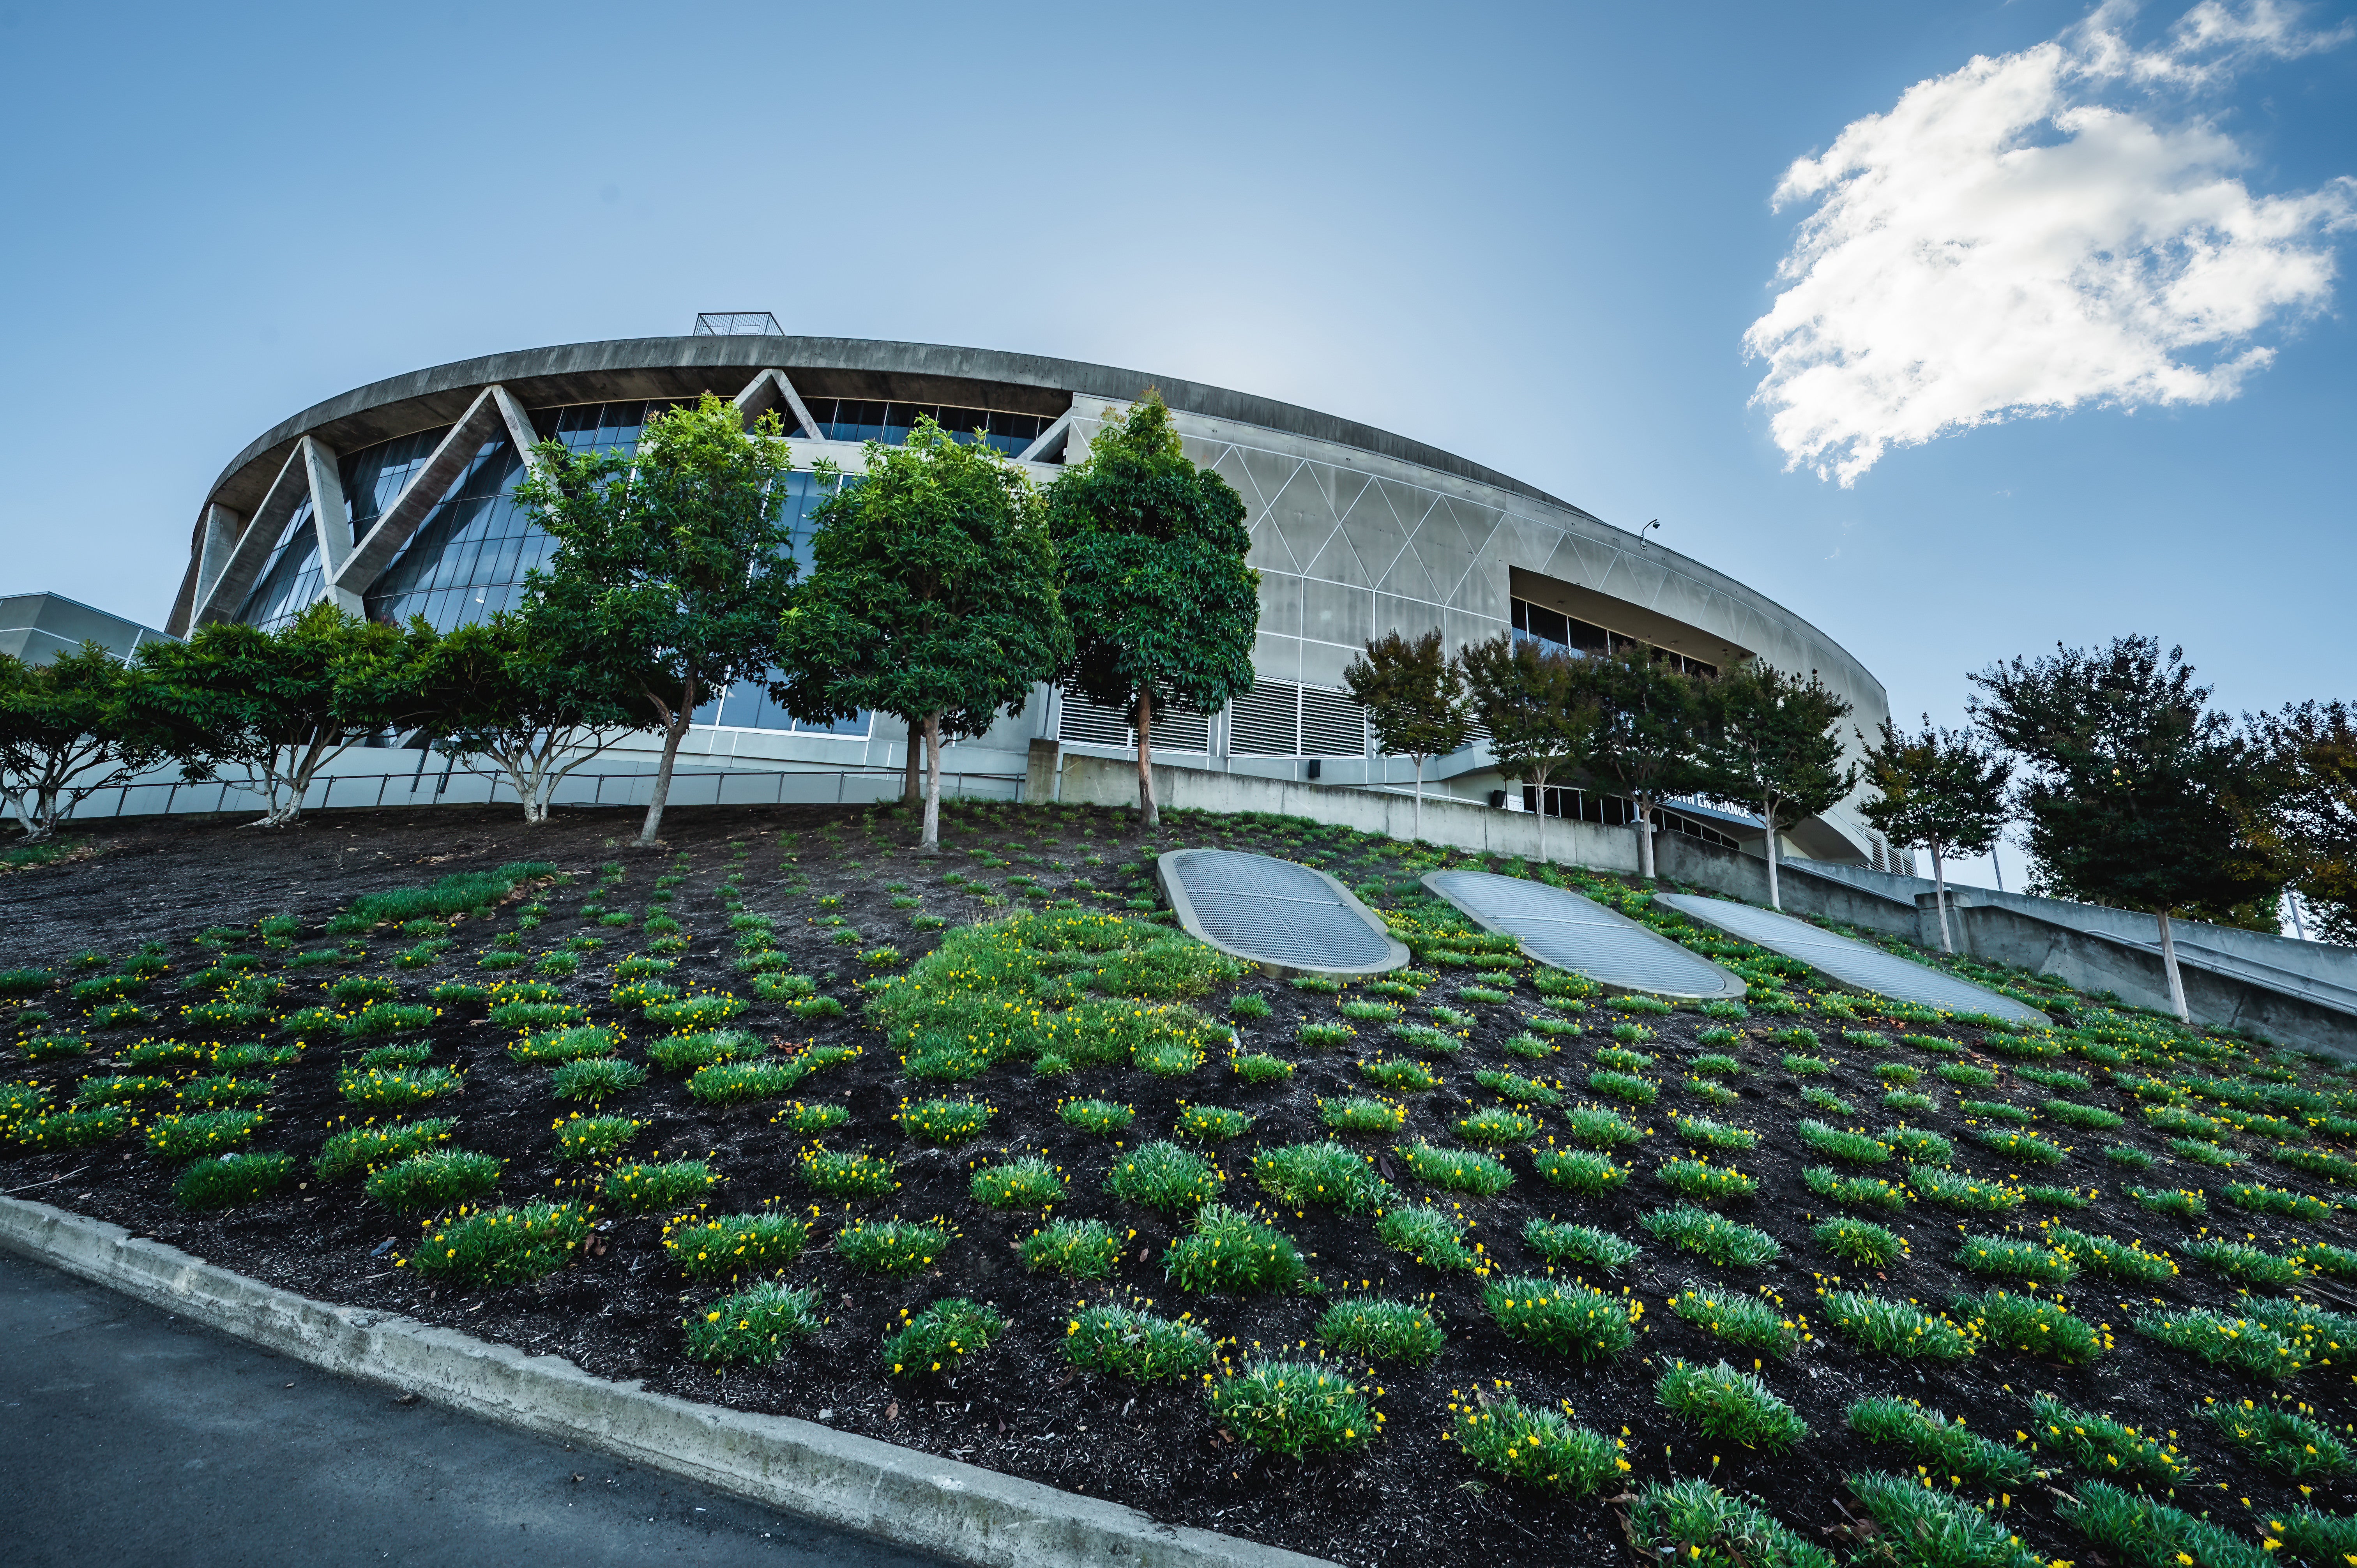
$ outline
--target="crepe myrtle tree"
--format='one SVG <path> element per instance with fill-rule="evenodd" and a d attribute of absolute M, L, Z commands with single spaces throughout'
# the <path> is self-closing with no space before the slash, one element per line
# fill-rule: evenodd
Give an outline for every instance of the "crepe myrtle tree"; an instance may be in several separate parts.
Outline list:
<path fill-rule="evenodd" d="M 1365 710 L 1380 754 L 1412 757 L 1415 767 L 1413 837 L 1421 840 L 1422 772 L 1426 758 L 1451 754 L 1465 745 L 1472 730 L 1464 708 L 1466 673 L 1444 652 L 1441 633 L 1436 628 L 1412 639 L 1395 631 L 1370 639 L 1344 671 L 1344 681 L 1352 696 Z"/>
<path fill-rule="evenodd" d="M 1770 906 L 1781 911 L 1779 838 L 1783 832 L 1846 798 L 1858 784 L 1859 768 L 1844 764 L 1840 725 L 1852 712 L 1851 704 L 1826 688 L 1813 671 L 1805 681 L 1756 659 L 1746 659 L 1703 689 L 1706 715 L 1698 753 L 1705 794 L 1760 813 L 1766 827 L 1766 863 Z"/>
<path fill-rule="evenodd" d="M 1537 639 L 1501 633 L 1461 650 L 1457 660 L 1471 712 L 1489 734 L 1489 749 L 1507 779 L 1528 780 L 1536 789 L 1538 860 L 1545 864 L 1546 789 L 1550 779 L 1584 766 L 1599 714 L 1579 692 L 1576 655 L 1546 646 Z"/>
<path fill-rule="evenodd" d="M 1646 881 L 1656 877 L 1652 817 L 1661 800 L 1693 789 L 1704 778 L 1696 758 L 1708 720 L 1702 682 L 1669 663 L 1669 656 L 1639 644 L 1626 642 L 1613 651 L 1579 660 L 1576 672 L 1578 693 L 1598 713 L 1588 763 L 1590 775 L 1611 781 L 1635 806 L 1640 870 Z"/>
<path fill-rule="evenodd" d="M 915 717 L 927 756 L 920 849 L 938 850 L 942 747 L 945 737 L 985 732 L 997 711 L 1018 712 L 1035 685 L 1062 668 L 1072 650 L 1058 598 L 1057 558 L 1044 522 L 1040 498 L 1021 468 L 979 441 L 962 444 L 929 418 L 920 418 L 903 446 L 865 445 L 863 475 L 850 481 L 822 463 L 819 478 L 832 491 L 813 513 L 813 575 L 795 590 L 781 619 L 777 700 L 800 720 L 820 723 L 869 709 Z"/>
<path fill-rule="evenodd" d="M 660 727 L 662 721 L 642 690 L 653 678 L 619 677 L 608 662 L 568 643 L 555 617 L 499 612 L 488 622 L 461 626 L 442 638 L 424 658 L 421 678 L 427 702 L 426 733 L 449 755 L 489 759 L 505 774 L 518 797 L 527 825 L 545 822 L 554 791 L 567 775 L 628 736 Z"/>
<path fill-rule="evenodd" d="M 780 623 L 797 570 L 781 515 L 791 456 L 774 410 L 749 432 L 737 407 L 706 392 L 694 406 L 677 408 L 649 420 L 633 452 L 577 453 L 554 439 L 533 448 L 530 471 L 515 493 L 533 519 L 557 541 L 547 567 L 527 574 L 527 618 L 552 628 L 593 667 L 588 677 L 597 685 L 630 689 L 653 714 L 663 746 L 639 844 L 656 843 L 678 752 L 698 706 L 739 681 L 764 678 L 776 662 Z"/>
<path fill-rule="evenodd" d="M 1093 702 L 1126 712 L 1135 730 L 1141 826 L 1159 826 L 1150 765 L 1154 713 L 1178 703 L 1215 713 L 1253 686 L 1252 656 L 1259 618 L 1258 574 L 1245 564 L 1251 543 L 1243 499 L 1222 477 L 1189 461 L 1160 393 L 1150 388 L 1137 403 L 1103 418 L 1082 461 L 1068 467 L 1045 491 L 1048 525 L 1062 564 L 1062 607 L 1073 649 L 1060 675 L 1062 685 Z"/>
<path fill-rule="evenodd" d="M 1944 862 L 1948 857 L 1985 854 L 1994 846 L 2011 812 L 2007 797 L 2012 765 L 1972 732 L 1939 728 L 1924 714 L 1921 730 L 1902 733 L 1886 717 L 1878 739 L 1865 745 L 1865 776 L 1877 794 L 1859 807 L 1860 815 L 1891 843 L 1926 848 L 1932 858 L 1943 952 L 1954 951 L 1945 896 Z"/>
<path fill-rule="evenodd" d="M 2259 715 L 2247 724 L 2264 759 L 2266 789 L 2245 824 L 2258 843 L 2272 853 L 2288 878 L 2289 889 L 2315 918 L 2319 936 L 2339 944 L 2357 944 L 2357 709 L 2341 700 L 2322 703 L 2311 701 L 2287 705 L 2278 714 Z"/>
<path fill-rule="evenodd" d="M 123 781 L 155 766 L 165 755 L 153 740 L 136 736 L 128 726 L 124 697 L 137 675 L 105 647 L 92 641 L 43 664 L 0 654 L 0 793 L 13 811 L 27 842 L 48 838 L 91 792 Z"/>
<path fill-rule="evenodd" d="M 2170 1006 L 2180 1021 L 2190 1022 L 2172 933 L 2173 916 L 2237 921 L 2254 903 L 2276 904 L 2285 880 L 2279 866 L 2248 831 L 2248 801 L 2265 791 L 2264 758 L 2225 715 L 2207 707 L 2211 688 L 2196 685 L 2180 647 L 2163 652 L 2157 638 L 2127 635 L 2093 650 L 2063 648 L 2036 659 L 2017 658 L 1969 677 L 1980 690 L 1970 707 L 1976 724 L 2025 766 L 2011 792 L 2014 808 L 2026 823 L 2034 888 L 2083 900 L 2151 911 L 2157 918 Z"/>

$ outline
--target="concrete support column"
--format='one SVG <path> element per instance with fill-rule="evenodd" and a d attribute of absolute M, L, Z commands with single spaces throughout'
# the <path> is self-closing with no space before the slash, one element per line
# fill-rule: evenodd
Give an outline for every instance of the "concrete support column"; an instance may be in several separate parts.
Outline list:
<path fill-rule="evenodd" d="M 198 580 L 193 604 L 200 608 L 205 606 L 238 542 L 245 518 L 232 510 L 216 503 L 208 503 L 204 517 Z"/>
<path fill-rule="evenodd" d="M 298 444 L 298 456 L 307 480 L 325 582 L 332 584 L 339 575 L 353 545 L 350 510 L 340 480 L 338 453 L 307 435 Z M 322 596 L 335 596 L 331 589 Z"/>

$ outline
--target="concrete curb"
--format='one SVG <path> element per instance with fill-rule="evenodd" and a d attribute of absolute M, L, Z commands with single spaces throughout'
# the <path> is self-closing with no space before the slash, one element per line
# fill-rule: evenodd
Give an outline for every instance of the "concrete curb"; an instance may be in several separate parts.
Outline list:
<path fill-rule="evenodd" d="M 329 1305 L 265 1285 L 112 1225 L 31 1201 L 0 1197 L 0 1246 L 328 1371 L 414 1391 L 453 1408 L 594 1448 L 784 1510 L 986 1568 L 1333 1568 L 1325 1561 L 1207 1530 L 1160 1524 L 1134 1509 L 794 1419 L 747 1413 L 666 1396 L 591 1376 L 558 1356 L 534 1356 L 400 1316 Z"/>

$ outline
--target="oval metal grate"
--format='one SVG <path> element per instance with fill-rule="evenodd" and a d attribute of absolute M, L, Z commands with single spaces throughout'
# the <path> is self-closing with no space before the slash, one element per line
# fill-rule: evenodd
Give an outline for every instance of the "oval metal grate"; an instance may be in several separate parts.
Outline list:
<path fill-rule="evenodd" d="M 1722 967 L 1582 895 L 1539 883 L 1484 872 L 1453 871 L 1428 874 L 1423 880 L 1426 886 L 1484 927 L 1516 938 L 1532 957 L 1613 988 L 1686 998 L 1739 998 L 1748 989 L 1742 980 Z"/>
<path fill-rule="evenodd" d="M 1338 883 L 1309 867 L 1267 856 L 1229 851 L 1185 850 L 1164 854 L 1157 863 L 1182 925 L 1203 940 L 1253 961 L 1286 969 L 1372 972 L 1399 967 L 1408 957 L 1378 918 Z"/>
<path fill-rule="evenodd" d="M 1938 1008 L 1948 1013 L 1988 1015 L 2044 1028 L 2052 1021 L 2040 1010 L 1963 979 L 1769 909 L 1696 895 L 1656 894 L 1654 902 L 1695 920 L 1813 967 L 1839 983 L 1876 994 Z"/>

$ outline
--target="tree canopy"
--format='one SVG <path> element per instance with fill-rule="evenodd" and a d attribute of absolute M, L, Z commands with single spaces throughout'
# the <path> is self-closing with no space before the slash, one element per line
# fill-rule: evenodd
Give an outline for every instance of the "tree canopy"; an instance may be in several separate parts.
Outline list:
<path fill-rule="evenodd" d="M 1781 909 L 1779 836 L 1787 829 L 1844 800 L 1857 784 L 1858 768 L 1844 764 L 1840 723 L 1851 714 L 1851 704 L 1826 688 L 1813 671 L 1805 681 L 1751 658 L 1710 682 L 1704 694 L 1706 712 L 1697 756 L 1706 794 L 1760 813 L 1767 828 L 1766 858 L 1771 907 Z"/>
<path fill-rule="evenodd" d="M 1378 751 L 1384 756 L 1409 756 L 1415 762 L 1414 837 L 1421 839 L 1422 769 L 1426 757 L 1451 754 L 1464 746 L 1471 732 L 1464 709 L 1465 674 L 1445 651 L 1440 632 L 1437 628 L 1411 639 L 1395 631 L 1370 639 L 1344 671 L 1344 682 L 1354 698 L 1366 711 Z"/>
<path fill-rule="evenodd" d="M 1944 861 L 1950 855 L 1975 856 L 1991 850 L 2010 814 L 2007 792 L 2013 767 L 1971 732 L 1935 727 L 1925 714 L 1920 732 L 1901 732 L 1887 717 L 1865 754 L 1866 779 L 1877 793 L 1859 807 L 1860 814 L 1892 844 L 1924 847 L 1932 856 L 1943 950 L 1954 950 L 1945 900 Z"/>
<path fill-rule="evenodd" d="M 1591 773 L 1611 779 L 1636 805 L 1640 870 L 1647 881 L 1654 878 L 1655 862 L 1652 827 L 1654 809 L 1662 799 L 1694 789 L 1704 778 L 1695 757 L 1708 717 L 1700 685 L 1654 650 L 1627 644 L 1614 652 L 1580 659 L 1577 667 L 1578 689 L 1598 712 L 1588 763 Z"/>
<path fill-rule="evenodd" d="M 2357 945 L 2357 711 L 2345 702 L 2310 702 L 2287 705 L 2279 714 L 2260 716 L 2252 725 L 2266 766 L 2266 803 L 2252 815 L 2251 829 L 2258 844 L 2274 854 L 2326 940 Z"/>
<path fill-rule="evenodd" d="M 132 777 L 160 761 L 164 753 L 156 743 L 132 737 L 124 703 L 132 677 L 121 660 L 97 642 L 87 643 L 44 664 L 0 654 L 0 793 L 11 801 L 27 842 L 48 838 L 90 793 Z"/>
<path fill-rule="evenodd" d="M 1581 692 L 1576 656 L 1544 645 L 1537 639 L 1503 633 L 1462 650 L 1458 660 L 1471 712 L 1489 734 L 1489 750 L 1508 780 L 1527 779 L 1534 787 L 1539 860 L 1546 861 L 1545 819 L 1549 779 L 1584 766 L 1599 714 Z"/>

